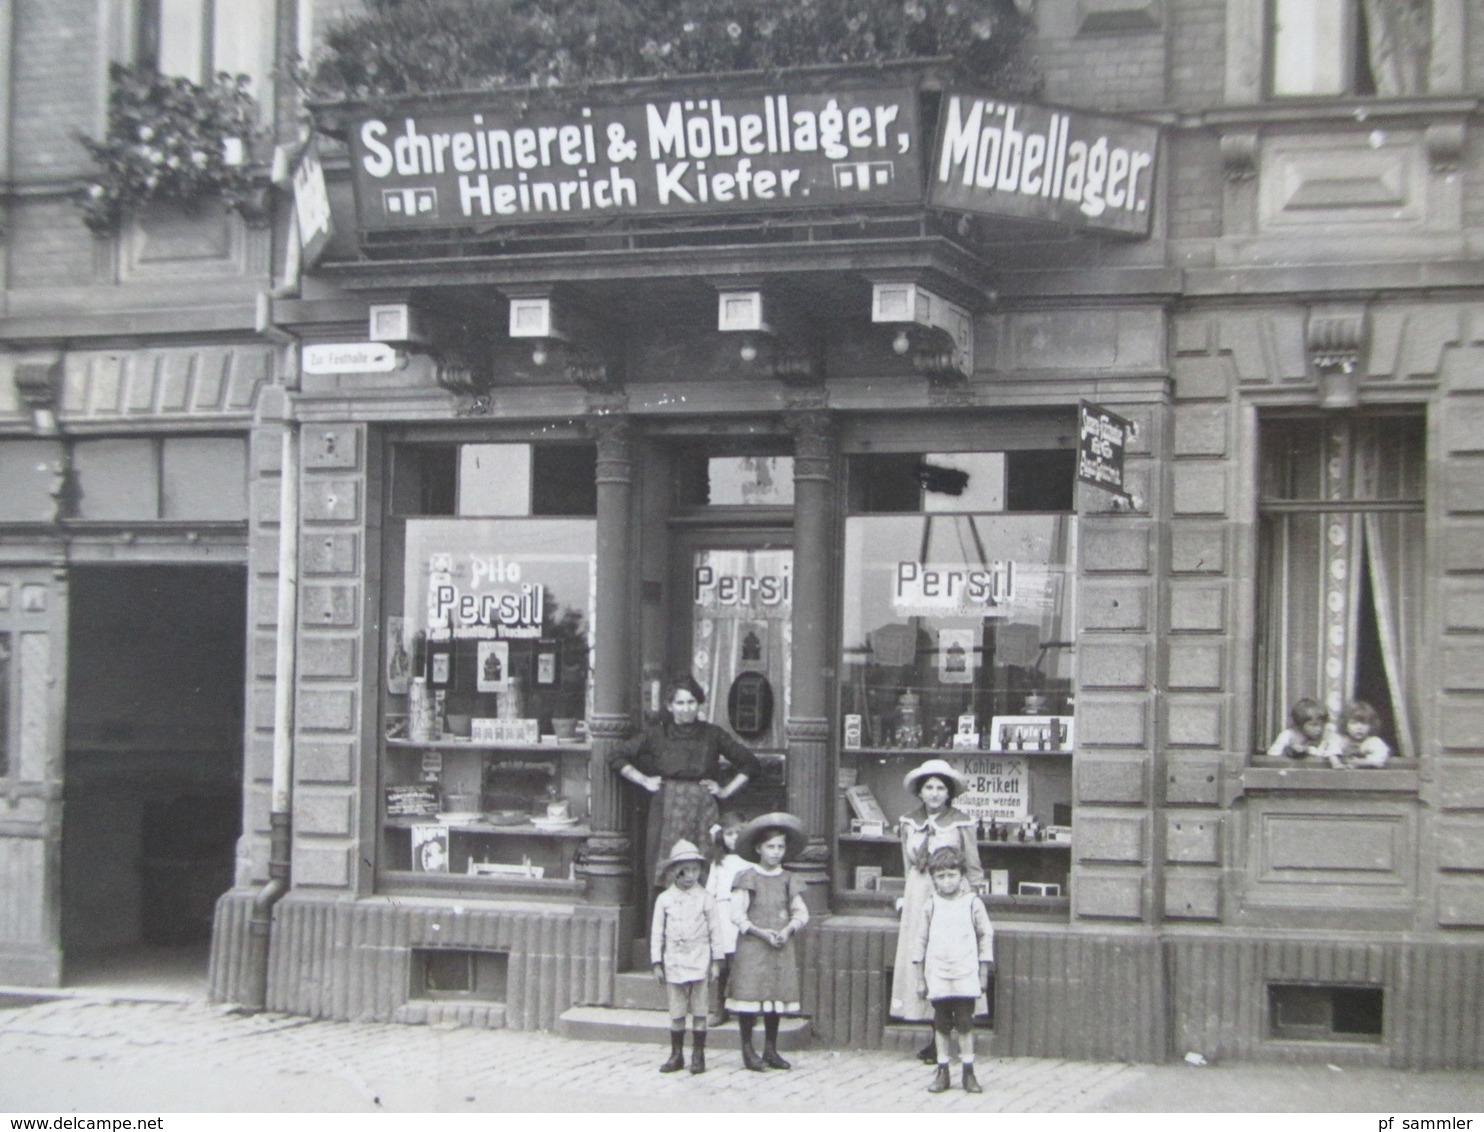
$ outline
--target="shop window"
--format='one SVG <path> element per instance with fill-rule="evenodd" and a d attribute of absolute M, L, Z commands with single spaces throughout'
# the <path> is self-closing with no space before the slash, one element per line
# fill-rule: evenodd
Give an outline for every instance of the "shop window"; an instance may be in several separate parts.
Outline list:
<path fill-rule="evenodd" d="M 414 949 L 412 966 L 413 982 L 410 995 L 415 999 L 469 999 L 487 1002 L 505 1002 L 507 995 L 509 953 L 444 949 Z"/>
<path fill-rule="evenodd" d="M 10 702 L 11 680 L 11 635 L 7 632 L 0 632 L 0 778 L 8 777 L 10 770 Z"/>
<path fill-rule="evenodd" d="M 243 437 L 207 437 L 151 438 L 113 437 L 79 439 L 71 442 L 71 469 L 75 500 L 74 517 L 84 520 L 119 522 L 169 520 L 216 522 L 243 522 L 247 516 L 247 443 Z"/>
<path fill-rule="evenodd" d="M 575 882 L 575 853 L 586 833 L 591 631 L 596 580 L 596 532 L 594 492 L 579 481 L 596 473 L 592 445 L 410 445 L 393 450 L 384 598 L 387 615 L 385 645 L 382 876 L 422 887 L 454 884 L 536 886 Z"/>
<path fill-rule="evenodd" d="M 1075 690 L 1072 678 L 1075 518 L 1070 514 L 1009 512 L 1011 498 L 1030 504 L 1033 491 L 1012 486 L 1031 467 L 1049 492 L 1034 500 L 1040 510 L 1062 499 L 1055 458 L 1023 463 L 1008 452 L 853 456 L 848 465 L 850 500 L 858 513 L 847 517 L 843 555 L 838 884 L 850 900 L 888 902 L 901 894 L 904 881 L 896 820 L 920 804 L 902 788 L 903 774 L 926 758 L 945 758 L 966 777 L 969 787 L 954 803 L 975 820 L 985 875 L 983 887 L 992 904 L 1064 909 L 1070 860 L 1072 755 L 1075 741 Z M 965 499 L 983 509 L 963 510 Z"/>
<path fill-rule="evenodd" d="M 167 75 L 181 76 L 201 85 L 219 73 L 249 76 L 253 94 L 262 99 L 265 84 L 271 72 L 275 5 L 269 0 L 140 0 L 137 10 L 136 61 Z"/>
<path fill-rule="evenodd" d="M 1375 709 L 1378 735 L 1396 755 L 1415 758 L 1424 556 L 1424 423 L 1421 415 L 1332 414 L 1268 419 L 1262 421 L 1258 580 L 1257 723 L 1263 745 L 1287 725 L 1291 708 L 1300 698 L 1318 700 L 1336 722 L 1345 705 L 1360 700 Z"/>
<path fill-rule="evenodd" d="M 1273 97 L 1361 95 L 1397 96 L 1424 92 L 1428 52 L 1430 5 L 1416 0 L 1271 0 L 1269 11 L 1269 49 L 1270 87 Z"/>
<path fill-rule="evenodd" d="M 675 494 L 677 506 L 682 508 L 716 506 L 791 507 L 794 501 L 793 457 L 764 451 L 718 452 L 709 449 L 687 448 L 679 451 L 675 458 Z"/>
<path fill-rule="evenodd" d="M 1070 511 L 1074 509 L 1075 449 L 1050 449 L 979 453 L 896 453 L 853 456 L 850 471 L 850 510 L 859 513 L 980 511 Z"/>
<path fill-rule="evenodd" d="M 1270 1036 L 1281 1039 L 1323 1041 L 1380 1042 L 1383 1032 L 1384 1010 L 1384 990 L 1378 987 L 1335 986 L 1295 984 L 1273 984 L 1268 987 L 1269 1001 Z"/>

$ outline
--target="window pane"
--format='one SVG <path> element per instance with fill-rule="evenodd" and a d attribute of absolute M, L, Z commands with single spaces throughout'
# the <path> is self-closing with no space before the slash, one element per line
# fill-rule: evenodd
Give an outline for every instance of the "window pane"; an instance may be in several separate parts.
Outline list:
<path fill-rule="evenodd" d="M 531 514 L 531 446 L 527 444 L 468 444 L 460 447 L 457 514 L 465 516 L 527 516 Z"/>
<path fill-rule="evenodd" d="M 74 446 L 73 461 L 78 495 L 77 516 L 89 520 L 154 520 L 159 518 L 159 488 L 157 447 L 154 440 L 112 438 L 77 441 Z"/>
<path fill-rule="evenodd" d="M 1347 85 L 1345 67 L 1352 30 L 1348 9 L 1353 0 L 1272 0 L 1272 46 L 1273 94 L 1279 96 L 1325 95 L 1344 93 Z"/>
<path fill-rule="evenodd" d="M 155 0 L 159 23 L 155 32 L 158 48 L 157 68 L 162 74 L 182 76 L 200 84 L 205 76 L 205 47 L 207 31 L 207 12 L 205 0 Z"/>
<path fill-rule="evenodd" d="M 55 478 L 55 468 L 63 456 L 61 444 L 54 440 L 8 439 L 0 442 L 0 522 L 49 522 L 53 516 L 54 504 L 51 494 Z"/>
<path fill-rule="evenodd" d="M 596 467 L 596 446 L 588 445 L 536 446 L 532 459 L 532 510 L 535 515 L 595 516 L 597 506 Z"/>
<path fill-rule="evenodd" d="M 725 456 L 708 458 L 709 503 L 715 505 L 791 506 L 794 501 L 794 481 L 793 458 L 785 456 Z"/>
<path fill-rule="evenodd" d="M 247 443 L 243 437 L 184 437 L 164 439 L 162 450 L 162 517 L 168 519 L 201 520 L 243 522 L 247 516 Z"/>
<path fill-rule="evenodd" d="M 268 76 L 266 49 L 272 42 L 272 4 L 262 0 L 214 0 L 211 67 L 213 73 L 244 74 L 253 80 L 249 90 L 261 101 L 266 96 L 265 83 Z"/>
<path fill-rule="evenodd" d="M 961 485 L 957 476 L 949 477 L 948 482 L 937 485 L 943 490 L 935 490 L 933 478 L 925 482 L 923 510 L 929 512 L 966 511 L 1002 511 L 1005 503 L 1005 458 L 1003 453 L 927 453 L 922 460 L 929 469 L 943 469 L 962 474 Z"/>

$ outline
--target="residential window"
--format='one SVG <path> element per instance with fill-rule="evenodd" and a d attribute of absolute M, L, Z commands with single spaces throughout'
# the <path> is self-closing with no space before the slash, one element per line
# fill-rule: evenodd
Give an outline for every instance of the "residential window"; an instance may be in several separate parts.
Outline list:
<path fill-rule="evenodd" d="M 219 73 L 245 74 L 252 80 L 251 91 L 263 103 L 272 63 L 274 5 L 268 0 L 141 0 L 137 11 L 136 62 L 152 66 L 162 74 L 181 76 L 201 85 Z"/>
<path fill-rule="evenodd" d="M 1430 5 L 1424 0 L 1272 0 L 1269 8 L 1270 88 L 1273 97 L 1313 97 L 1351 95 L 1394 96 L 1424 92 L 1428 58 Z"/>
<path fill-rule="evenodd" d="M 1319 699 L 1335 720 L 1345 704 L 1360 699 L 1378 712 L 1380 737 L 1401 757 L 1416 756 L 1417 672 L 1424 571 L 1424 421 L 1419 413 L 1400 414 L 1333 414 L 1265 419 L 1259 429 L 1262 463 L 1259 502 L 1257 721 L 1263 745 L 1287 724 L 1290 707 L 1301 698 Z"/>

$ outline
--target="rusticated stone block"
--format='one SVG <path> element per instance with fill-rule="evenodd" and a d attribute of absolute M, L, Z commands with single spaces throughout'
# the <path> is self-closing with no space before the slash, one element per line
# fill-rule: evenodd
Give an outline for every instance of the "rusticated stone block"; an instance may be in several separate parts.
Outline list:
<path fill-rule="evenodd" d="M 1200 524 L 1188 522 L 1177 522 L 1171 526 L 1171 570 L 1175 573 L 1198 574 L 1223 574 L 1227 567 L 1227 527 L 1223 525 Z"/>
<path fill-rule="evenodd" d="M 1141 864 L 1145 861 L 1146 823 L 1143 815 L 1125 816 L 1080 816 L 1076 817 L 1074 845 L 1075 858 L 1081 862 L 1098 861 L 1116 863 Z"/>
<path fill-rule="evenodd" d="M 306 688 L 300 691 L 298 698 L 298 727 L 304 731 L 351 731 L 355 721 L 355 692 L 348 690 L 326 690 Z"/>
<path fill-rule="evenodd" d="M 1441 541 L 1444 569 L 1451 573 L 1475 573 L 1484 572 L 1484 525 L 1471 522 L 1453 521 L 1443 530 Z"/>
<path fill-rule="evenodd" d="M 1467 631 L 1484 629 L 1484 581 L 1457 579 L 1448 579 L 1443 582 L 1442 606 L 1442 626 L 1444 630 L 1462 630 Z"/>
<path fill-rule="evenodd" d="M 1148 709 L 1145 701 L 1125 701 L 1085 697 L 1079 705 L 1076 737 L 1078 747 L 1110 747 L 1135 748 L 1147 746 Z"/>
<path fill-rule="evenodd" d="M 313 635 L 304 637 L 300 646 L 299 669 L 302 675 L 309 678 L 337 678 L 350 679 L 356 676 L 356 638 Z"/>
<path fill-rule="evenodd" d="M 1083 690 L 1100 688 L 1141 690 L 1148 687 L 1148 645 L 1142 641 L 1090 641 L 1080 644 L 1078 664 L 1078 683 Z"/>
<path fill-rule="evenodd" d="M 1236 383 L 1234 370 L 1230 359 L 1224 355 L 1183 357 L 1177 359 L 1173 374 L 1176 397 L 1180 400 L 1225 400 Z"/>
<path fill-rule="evenodd" d="M 1439 822 L 1437 830 L 1438 864 L 1442 869 L 1451 869 L 1484 872 L 1484 829 L 1477 824 L 1454 821 Z"/>
<path fill-rule="evenodd" d="M 331 585 L 318 584 L 304 586 L 302 593 L 303 627 L 354 628 L 358 621 L 360 588 L 354 585 Z"/>
<path fill-rule="evenodd" d="M 1147 803 L 1147 762 L 1136 758 L 1114 758 L 1079 755 L 1075 771 L 1078 804 L 1087 805 L 1143 805 Z"/>
<path fill-rule="evenodd" d="M 315 425 L 304 425 L 301 434 L 301 446 L 304 466 L 309 469 L 353 469 L 359 466 L 359 429 L 350 425 Z"/>
<path fill-rule="evenodd" d="M 1224 710 L 1221 701 L 1202 701 L 1192 702 L 1185 698 L 1172 696 L 1169 700 L 1166 719 L 1167 741 L 1170 746 L 1215 748 L 1224 746 Z"/>
<path fill-rule="evenodd" d="M 294 848 L 292 863 L 292 874 L 296 888 L 316 887 L 345 888 L 349 886 L 352 876 L 351 862 L 353 850 L 348 847 L 336 847 L 309 845 L 298 843 Z"/>
<path fill-rule="evenodd" d="M 304 520 L 308 522 L 350 522 L 360 518 L 360 483 L 353 479 L 327 479 L 311 478 L 306 480 L 302 492 L 301 507 Z"/>
<path fill-rule="evenodd" d="M 1079 604 L 1081 612 L 1083 630 L 1147 630 L 1149 626 L 1149 593 L 1147 585 L 1083 584 Z"/>
<path fill-rule="evenodd" d="M 1459 457 L 1450 461 L 1444 481 L 1444 498 L 1447 511 L 1456 514 L 1476 514 L 1484 511 L 1484 461 L 1477 457 Z"/>
<path fill-rule="evenodd" d="M 1103 919 L 1142 920 L 1144 912 L 1143 884 L 1141 875 L 1117 876 L 1080 870 L 1076 874 L 1072 885 L 1074 914 L 1080 918 Z"/>
<path fill-rule="evenodd" d="M 251 639 L 252 676 L 262 679 L 272 679 L 276 672 L 276 658 L 277 636 L 271 633 L 255 633 Z"/>
<path fill-rule="evenodd" d="M 1439 727 L 1441 744 L 1445 749 L 1459 751 L 1484 750 L 1484 705 L 1443 696 L 1439 705 Z"/>
<path fill-rule="evenodd" d="M 1170 587 L 1170 628 L 1172 632 L 1220 632 L 1226 627 L 1226 586 L 1196 585 L 1185 583 L 1172 583 Z"/>
<path fill-rule="evenodd" d="M 1219 874 L 1189 874 L 1182 870 L 1167 874 L 1165 884 L 1164 914 L 1167 919 L 1178 920 L 1220 920 L 1220 906 L 1221 883 Z"/>
<path fill-rule="evenodd" d="M 1176 409 L 1174 415 L 1174 455 L 1179 456 L 1225 456 L 1228 450 L 1229 412 L 1225 405 L 1215 406 L 1187 406 Z"/>
<path fill-rule="evenodd" d="M 1209 816 L 1166 814 L 1166 861 L 1173 864 L 1220 864 L 1221 819 L 1213 814 Z"/>
<path fill-rule="evenodd" d="M 1464 765 L 1454 762 L 1448 762 L 1437 767 L 1435 772 L 1438 786 L 1438 802 L 1441 808 L 1459 810 L 1484 808 L 1484 766 Z"/>
<path fill-rule="evenodd" d="M 352 813 L 351 800 L 343 791 L 332 794 L 313 793 L 301 790 L 296 792 L 294 802 L 294 825 L 296 834 L 308 836 L 348 836 L 351 831 Z"/>
<path fill-rule="evenodd" d="M 355 764 L 356 748 L 354 741 L 339 741 L 325 740 L 299 743 L 295 754 L 295 769 L 298 782 L 334 785 L 346 785 L 352 783 Z"/>
<path fill-rule="evenodd" d="M 1225 648 L 1224 644 L 1183 640 L 1172 642 L 1169 647 L 1169 670 L 1168 685 L 1170 689 L 1184 691 L 1219 691 L 1223 689 Z"/>
<path fill-rule="evenodd" d="M 1477 638 L 1444 647 L 1441 681 L 1443 687 L 1450 691 L 1484 691 L 1484 638 Z"/>
<path fill-rule="evenodd" d="M 1444 451 L 1451 455 L 1478 454 L 1484 451 L 1484 402 L 1476 397 L 1465 397 L 1455 396 L 1448 399 L 1446 410 L 1440 414 L 1439 424 L 1442 432 Z"/>
<path fill-rule="evenodd" d="M 1472 879 L 1441 882 L 1438 886 L 1438 924 L 1447 927 L 1484 927 L 1484 882 Z"/>
<path fill-rule="evenodd" d="M 1173 466 L 1173 511 L 1176 516 L 1195 515 L 1225 515 L 1228 508 L 1228 473 L 1225 464 L 1176 462 Z"/>
<path fill-rule="evenodd" d="M 1150 570 L 1152 558 L 1151 547 L 1153 529 L 1145 524 L 1134 525 L 1126 523 L 1100 523 L 1095 520 L 1088 520 L 1080 527 L 1079 538 L 1083 572 L 1089 573 L 1135 572 L 1146 573 Z"/>
<path fill-rule="evenodd" d="M 359 560 L 358 554 L 359 536 L 352 532 L 316 532 L 306 533 L 301 542 L 301 560 L 305 575 L 342 575 L 353 574 L 358 570 Z"/>
<path fill-rule="evenodd" d="M 1186 756 L 1171 758 L 1166 765 L 1165 799 L 1168 805 L 1218 805 L 1220 800 L 1222 765 L 1218 758 L 1194 758 Z"/>

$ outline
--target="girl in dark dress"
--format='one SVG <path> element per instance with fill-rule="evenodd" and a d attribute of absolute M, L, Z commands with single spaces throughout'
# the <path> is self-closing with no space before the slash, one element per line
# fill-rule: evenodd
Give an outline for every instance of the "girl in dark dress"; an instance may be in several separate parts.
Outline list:
<path fill-rule="evenodd" d="M 652 886 L 664 887 L 659 865 L 669 847 L 681 839 L 697 844 L 708 844 L 718 820 L 718 800 L 730 798 L 759 773 L 759 762 L 754 754 L 719 726 L 698 719 L 698 711 L 706 696 L 697 682 L 689 675 L 671 682 L 667 690 L 670 719 L 619 744 L 608 757 L 610 769 L 653 795 L 649 807 L 645 854 L 646 873 Z"/>

